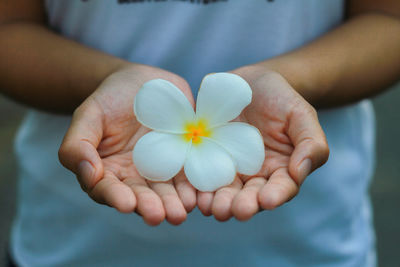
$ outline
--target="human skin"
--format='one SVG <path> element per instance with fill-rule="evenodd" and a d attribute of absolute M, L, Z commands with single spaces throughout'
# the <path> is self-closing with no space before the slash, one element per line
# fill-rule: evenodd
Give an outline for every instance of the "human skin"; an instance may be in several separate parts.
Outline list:
<path fill-rule="evenodd" d="M 396 81 L 400 75 L 400 2 L 395 0 L 373 1 L 352 0 L 347 2 L 348 20 L 339 27 L 307 45 L 284 55 L 231 71 L 240 75 L 252 86 L 254 95 L 258 95 L 239 118 L 257 125 L 260 129 L 274 157 L 265 162 L 263 169 L 259 176 L 236 179 L 234 183 L 213 193 L 196 192 L 181 173 L 169 183 L 149 183 L 138 175 L 131 161 L 129 152 L 136 141 L 146 130 L 135 121 L 131 105 L 136 92 L 145 81 L 156 78 L 166 79 L 178 86 L 193 104 L 189 86 L 183 79 L 172 73 L 157 68 L 131 63 L 84 46 L 51 32 L 46 25 L 46 18 L 42 1 L 12 0 L 0 2 L 0 90 L 9 97 L 33 107 L 56 113 L 74 113 L 72 122 L 59 153 L 60 160 L 66 167 L 76 174 L 83 189 L 97 202 L 111 206 L 122 212 L 137 211 L 149 225 L 156 225 L 166 219 L 173 224 L 180 224 L 197 204 L 204 215 L 213 215 L 222 222 L 233 216 L 241 220 L 248 220 L 261 209 L 274 209 L 294 197 L 308 174 L 326 161 L 328 156 L 328 148 L 314 108 L 334 107 L 353 102 L 378 93 Z M 262 107 L 275 110 L 274 117 L 267 119 L 265 126 L 258 125 L 263 113 Z M 279 106 L 259 102 L 272 97 L 286 104 Z M 305 131 L 289 130 L 297 128 L 299 117 L 302 121 Z M 120 94 L 109 93 L 116 85 L 120 86 Z"/>

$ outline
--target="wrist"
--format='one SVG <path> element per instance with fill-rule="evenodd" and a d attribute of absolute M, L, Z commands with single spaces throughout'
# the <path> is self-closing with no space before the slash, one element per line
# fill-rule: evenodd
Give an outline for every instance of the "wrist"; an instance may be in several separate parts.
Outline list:
<path fill-rule="evenodd" d="M 312 74 L 310 69 L 307 68 L 307 64 L 301 63 L 297 60 L 292 60 L 285 57 L 287 56 L 282 56 L 239 68 L 233 71 L 247 80 L 254 80 L 266 75 L 273 75 L 280 74 L 291 86 L 294 89 L 306 100 L 314 106 L 316 105 L 317 101 L 321 96 L 323 90 L 317 90 L 314 88 L 319 88 L 315 79 L 315 75 Z"/>
<path fill-rule="evenodd" d="M 82 75 L 78 81 L 74 81 L 74 86 L 75 90 L 71 90 L 71 96 L 74 98 L 73 103 L 75 103 L 75 107 L 79 105 L 89 96 L 109 77 L 114 73 L 115 73 L 129 67 L 131 63 L 115 57 L 104 54 L 100 54 L 103 58 L 99 60 L 94 61 L 91 65 L 91 71 L 86 73 L 88 75 Z"/>
<path fill-rule="evenodd" d="M 315 78 L 307 64 L 298 60 L 294 59 L 287 58 L 286 56 L 281 56 L 283 57 L 274 58 L 260 63 L 264 68 L 275 71 L 282 75 L 287 81 L 303 98 L 314 106 L 318 98 L 318 91 L 313 88 L 318 88 Z"/>

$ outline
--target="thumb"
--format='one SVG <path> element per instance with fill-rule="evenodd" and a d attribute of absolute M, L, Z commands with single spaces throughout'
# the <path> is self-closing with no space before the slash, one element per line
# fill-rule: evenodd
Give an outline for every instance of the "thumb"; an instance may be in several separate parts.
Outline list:
<path fill-rule="evenodd" d="M 294 150 L 290 158 L 289 167 L 289 171 L 290 175 L 299 186 L 310 173 L 324 164 L 328 160 L 329 154 L 329 149 L 325 135 L 319 123 L 317 114 L 315 110 L 312 106 L 305 102 L 306 103 L 292 112 L 289 121 L 288 134 L 294 145 Z"/>
<path fill-rule="evenodd" d="M 102 138 L 103 127 L 102 120 L 102 111 L 95 103 L 95 102 L 88 99 L 79 107 L 75 111 L 69 128 L 65 136 L 58 153 L 59 159 L 63 166 L 75 173 L 82 187 L 86 191 L 91 188 L 100 180 L 103 175 L 103 167 L 101 159 L 97 151 L 97 148 Z"/>

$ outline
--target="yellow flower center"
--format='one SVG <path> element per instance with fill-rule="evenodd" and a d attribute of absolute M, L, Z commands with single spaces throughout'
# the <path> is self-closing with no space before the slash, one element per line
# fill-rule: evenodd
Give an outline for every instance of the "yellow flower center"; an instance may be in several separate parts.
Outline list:
<path fill-rule="evenodd" d="M 201 137 L 208 137 L 212 134 L 211 133 L 207 128 L 207 123 L 203 120 L 198 120 L 200 121 L 189 123 L 188 122 L 185 126 L 185 130 L 187 133 L 183 135 L 185 140 L 188 141 L 186 142 L 192 141 L 192 143 L 196 145 L 201 143 L 202 139 Z"/>

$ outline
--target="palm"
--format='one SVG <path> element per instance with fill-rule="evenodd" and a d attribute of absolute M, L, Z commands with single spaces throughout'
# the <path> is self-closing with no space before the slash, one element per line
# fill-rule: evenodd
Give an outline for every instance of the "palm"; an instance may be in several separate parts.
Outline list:
<path fill-rule="evenodd" d="M 264 141 L 266 157 L 262 168 L 259 174 L 261 177 L 268 178 L 277 171 L 288 172 L 290 158 L 293 152 L 294 146 L 287 132 L 287 128 L 289 124 L 289 119 L 294 109 L 298 108 L 299 104 L 302 99 L 294 91 L 288 90 L 285 94 L 281 91 L 286 85 L 281 81 L 277 80 L 265 83 L 259 88 L 256 83 L 253 89 L 255 95 L 252 104 L 244 110 L 238 120 L 246 122 L 255 126 L 259 129 L 263 137 Z M 246 183 L 248 177 L 242 177 Z M 286 105 L 281 105 L 282 101 Z"/>
<path fill-rule="evenodd" d="M 135 120 L 132 110 L 134 95 L 136 90 L 124 90 L 123 88 L 116 86 L 117 90 L 113 90 L 112 94 L 108 94 L 113 84 L 109 84 L 105 88 L 101 88 L 103 92 L 94 98 L 103 117 L 103 131 L 101 141 L 98 146 L 97 150 L 103 162 L 104 172 L 110 173 L 122 181 L 125 181 L 130 179 L 143 180 L 136 171 L 131 159 L 131 152 L 135 143 L 147 130 Z"/>
<path fill-rule="evenodd" d="M 184 80 L 170 73 L 157 69 L 145 66 L 131 70 L 129 69 L 115 73 L 105 80 L 100 86 L 78 109 L 74 115 L 73 121 L 60 151 L 60 157 L 65 166 L 69 165 L 66 159 L 72 156 L 62 151 L 66 146 L 67 140 L 78 139 L 81 143 L 81 147 L 85 146 L 92 151 L 91 162 L 96 168 L 95 174 L 90 176 L 86 173 L 78 175 L 78 179 L 91 197 L 97 202 L 109 205 L 123 212 L 130 212 L 134 210 L 144 217 L 145 222 L 153 225 L 159 223 L 165 218 L 173 224 L 181 223 L 186 217 L 186 210 L 191 210 L 195 203 L 195 192 L 182 174 L 180 174 L 168 183 L 151 183 L 139 175 L 132 161 L 132 150 L 138 139 L 149 130 L 136 121 L 133 112 L 133 101 L 136 94 L 143 83 L 151 79 L 160 78 L 169 80 L 177 84 L 192 102 L 190 90 Z M 79 125 L 83 125 L 78 134 L 79 138 L 73 137 Z M 92 147 L 87 147 L 89 142 Z"/>
<path fill-rule="evenodd" d="M 312 169 L 320 166 L 327 159 L 328 151 L 324 135 L 319 125 L 315 110 L 296 92 L 290 86 L 283 77 L 273 72 L 249 78 L 241 73 L 244 78 L 248 80 L 253 91 L 253 98 L 252 102 L 237 119 L 255 126 L 259 129 L 264 139 L 265 151 L 265 160 L 262 168 L 258 174 L 253 176 L 238 175 L 238 179 L 231 185 L 218 190 L 212 197 L 210 193 L 203 194 L 199 197 L 200 209 L 207 215 L 213 214 L 219 220 L 228 220 L 232 215 L 241 220 L 246 220 L 250 218 L 261 209 L 272 209 L 289 200 L 297 194 L 299 186 Z M 305 158 L 312 160 L 312 164 L 302 164 Z M 230 205 L 225 204 L 230 201 Z"/>

